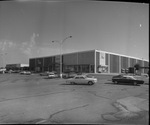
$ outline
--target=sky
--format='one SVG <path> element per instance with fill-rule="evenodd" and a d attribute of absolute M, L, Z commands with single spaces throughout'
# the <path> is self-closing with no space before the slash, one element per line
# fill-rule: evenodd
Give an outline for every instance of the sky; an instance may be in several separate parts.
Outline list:
<path fill-rule="evenodd" d="M 80 51 L 97 49 L 99 50 L 131 56 L 147 60 L 149 60 L 149 4 L 140 3 L 101 1 L 70 1 L 66 2 L 60 1 L 44 1 L 4 1 L 0 2 L 0 67 L 9 64 L 21 63 L 25 64 L 29 64 L 29 58 L 39 57 L 46 56 L 55 55 L 60 53 L 60 42 L 69 36 L 73 37 L 66 39 L 62 45 L 62 52 L 67 53 Z"/>

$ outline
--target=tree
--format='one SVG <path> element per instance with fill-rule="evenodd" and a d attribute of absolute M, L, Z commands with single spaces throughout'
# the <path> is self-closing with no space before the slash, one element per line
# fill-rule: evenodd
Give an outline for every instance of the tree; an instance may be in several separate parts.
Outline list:
<path fill-rule="evenodd" d="M 134 66 L 136 75 L 137 74 L 142 74 L 139 72 L 141 67 L 140 64 L 136 63 Z"/>
<path fill-rule="evenodd" d="M 139 65 L 138 63 L 134 65 L 135 70 L 139 70 L 141 68 L 140 63 Z"/>

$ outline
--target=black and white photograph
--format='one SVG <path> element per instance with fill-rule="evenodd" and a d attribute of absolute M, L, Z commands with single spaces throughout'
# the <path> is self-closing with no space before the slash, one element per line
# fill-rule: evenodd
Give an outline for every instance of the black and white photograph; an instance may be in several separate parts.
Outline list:
<path fill-rule="evenodd" d="M 149 2 L 140 2 L 93 0 L 7 0 L 5 1 L 0 1 L 0 124 L 87 124 L 110 125 L 149 125 Z"/>

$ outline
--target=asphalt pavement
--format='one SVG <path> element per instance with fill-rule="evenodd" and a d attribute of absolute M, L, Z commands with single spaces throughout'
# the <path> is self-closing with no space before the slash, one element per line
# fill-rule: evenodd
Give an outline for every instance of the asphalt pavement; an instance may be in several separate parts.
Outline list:
<path fill-rule="evenodd" d="M 148 125 L 149 121 L 149 85 L 142 85 L 136 86 L 128 84 L 129 85 L 123 84 L 117 85 L 112 83 L 111 81 L 112 74 L 94 74 L 98 79 L 98 83 L 91 86 L 89 85 L 74 85 L 66 84 L 66 79 L 49 79 L 45 76 L 33 75 L 7 74 L 1 74 L 0 77 L 0 123 L 3 124 L 7 123 L 28 124 L 51 124 L 70 123 L 68 124 L 77 123 L 81 124 L 92 123 L 101 124 L 136 125 Z"/>

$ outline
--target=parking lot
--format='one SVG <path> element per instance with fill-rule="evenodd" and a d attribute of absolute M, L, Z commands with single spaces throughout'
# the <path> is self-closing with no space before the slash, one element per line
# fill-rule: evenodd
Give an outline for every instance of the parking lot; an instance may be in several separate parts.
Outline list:
<path fill-rule="evenodd" d="M 112 84 L 111 79 L 112 75 L 106 75 L 100 74 L 94 75 L 98 80 L 97 84 L 91 85 L 75 85 L 67 84 L 65 79 L 55 78 L 57 79 L 49 79 L 45 76 L 40 76 L 39 74 L 27 75 L 22 75 L 15 73 L 17 74 L 0 74 L 0 123 L 28 123 L 38 124 L 63 123 L 79 123 L 118 124 L 130 124 L 148 125 L 149 121 L 149 85 L 139 85 L 135 86 L 130 84 Z"/>

